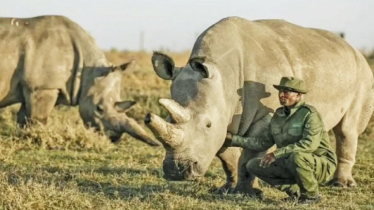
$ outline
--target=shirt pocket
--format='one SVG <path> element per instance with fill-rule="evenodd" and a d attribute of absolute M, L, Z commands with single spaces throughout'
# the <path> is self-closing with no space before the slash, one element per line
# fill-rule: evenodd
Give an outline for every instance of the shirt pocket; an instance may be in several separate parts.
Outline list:
<path fill-rule="evenodd" d="M 303 128 L 302 124 L 293 124 L 295 125 L 291 125 L 288 129 L 288 132 L 287 133 L 292 136 L 294 137 L 298 137 L 302 136 Z"/>
<path fill-rule="evenodd" d="M 281 127 L 272 127 L 271 129 L 271 133 L 274 137 L 275 136 L 280 134 L 282 130 Z"/>

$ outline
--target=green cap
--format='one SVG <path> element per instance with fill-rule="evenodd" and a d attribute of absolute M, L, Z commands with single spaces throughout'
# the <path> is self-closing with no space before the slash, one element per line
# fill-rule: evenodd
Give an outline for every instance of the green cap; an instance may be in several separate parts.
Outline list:
<path fill-rule="evenodd" d="M 273 85 L 276 89 L 281 90 L 288 90 L 294 92 L 303 93 L 301 94 L 306 94 L 308 91 L 305 84 L 303 80 L 293 77 L 282 77 L 279 85 Z"/>

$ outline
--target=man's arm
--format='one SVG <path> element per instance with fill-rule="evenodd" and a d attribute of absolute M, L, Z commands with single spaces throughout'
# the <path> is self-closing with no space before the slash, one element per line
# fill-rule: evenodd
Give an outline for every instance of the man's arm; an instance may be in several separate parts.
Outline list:
<path fill-rule="evenodd" d="M 252 150 L 259 151 L 264 151 L 268 149 L 272 146 L 274 145 L 274 141 L 270 133 L 269 132 L 263 137 L 242 137 L 237 135 L 233 135 L 227 132 L 225 144 L 226 146 L 230 146 L 246 148 Z"/>

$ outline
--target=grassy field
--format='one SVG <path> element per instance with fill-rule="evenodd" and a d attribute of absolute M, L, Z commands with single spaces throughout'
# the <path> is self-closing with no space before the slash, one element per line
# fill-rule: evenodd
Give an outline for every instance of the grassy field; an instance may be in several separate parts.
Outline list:
<path fill-rule="evenodd" d="M 119 144 L 111 144 L 106 137 L 84 128 L 76 107 L 58 107 L 54 110 L 47 126 L 38 125 L 28 129 L 19 129 L 15 123 L 15 113 L 19 107 L 15 106 L 0 110 L 0 209 L 142 209 L 353 209 L 374 209 L 374 163 L 373 120 L 364 134 L 360 137 L 356 164 L 354 168 L 354 176 L 358 184 L 357 188 L 338 188 L 322 187 L 323 201 L 315 206 L 301 207 L 279 201 L 287 196 L 268 187 L 262 187 L 267 197 L 263 202 L 239 195 L 218 195 L 210 193 L 210 189 L 224 184 L 225 176 L 218 159 L 214 160 L 206 176 L 193 182 L 167 182 L 162 177 L 162 162 L 164 155 L 164 148 L 152 148 L 126 135 Z M 123 98 L 137 100 L 138 104 L 129 113 L 145 127 L 142 121 L 147 112 L 165 115 L 165 111 L 159 107 L 157 101 L 158 97 L 168 97 L 170 83 L 157 78 L 151 67 L 150 54 L 143 52 L 120 52 L 112 51 L 107 53 L 107 58 L 117 65 L 134 57 L 137 61 L 136 69 L 128 71 L 124 79 Z M 188 53 L 172 54 L 178 66 L 184 64 L 188 57 Z"/>

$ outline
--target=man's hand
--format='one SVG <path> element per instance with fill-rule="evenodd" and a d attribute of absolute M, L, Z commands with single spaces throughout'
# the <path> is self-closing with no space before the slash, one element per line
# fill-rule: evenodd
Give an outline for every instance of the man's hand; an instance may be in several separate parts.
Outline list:
<path fill-rule="evenodd" d="M 224 144 L 224 146 L 228 146 L 227 147 L 231 146 L 232 142 L 233 136 L 231 133 L 227 132 Z"/>
<path fill-rule="evenodd" d="M 275 162 L 276 159 L 273 152 L 271 153 L 269 153 L 264 156 L 260 163 L 260 167 L 266 168 L 267 167 L 271 165 L 271 163 Z"/>

